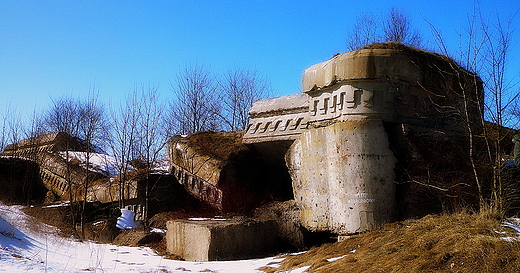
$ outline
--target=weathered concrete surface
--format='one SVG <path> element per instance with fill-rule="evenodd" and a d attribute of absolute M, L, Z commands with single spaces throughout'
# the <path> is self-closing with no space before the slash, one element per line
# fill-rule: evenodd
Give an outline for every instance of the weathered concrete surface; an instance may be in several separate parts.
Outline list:
<path fill-rule="evenodd" d="M 19 142 L 12 144 L 6 146 L 2 154 L 4 156 L 12 156 L 23 157 L 33 159 L 37 159 L 37 155 L 46 152 L 69 151 L 87 151 L 96 152 L 85 145 L 85 143 L 77 138 L 72 137 L 66 133 L 60 132 L 54 133 L 44 134 L 19 141 Z"/>
<path fill-rule="evenodd" d="M 86 165 L 76 159 L 71 159 L 67 160 L 64 155 L 57 151 L 51 153 L 47 152 L 39 153 L 37 162 L 40 164 L 40 173 L 43 181 L 46 187 L 60 197 L 60 199 L 65 201 L 70 199 L 69 190 L 72 190 L 73 199 L 77 200 L 83 200 L 84 185 L 91 185 L 94 181 L 107 177 L 107 176 L 91 168 L 87 168 Z"/>
<path fill-rule="evenodd" d="M 254 151 L 245 146 L 242 142 L 243 132 L 200 132 L 183 137 L 174 137 L 168 141 L 168 155 L 170 163 L 170 171 L 185 188 L 189 192 L 199 199 L 224 212 L 239 212 L 250 211 L 260 204 L 273 199 L 287 191 L 282 191 L 278 183 L 278 178 L 270 179 L 271 172 L 262 158 Z"/>
<path fill-rule="evenodd" d="M 330 60 L 311 66 L 304 71 L 302 83 L 302 91 L 306 92 L 331 86 L 341 81 L 347 80 L 386 79 L 400 80 L 410 82 L 422 82 L 422 76 L 421 72 L 414 63 L 411 62 L 404 52 L 398 50 L 386 48 L 375 48 L 373 49 L 363 49 L 336 55 Z"/>
<path fill-rule="evenodd" d="M 278 235 L 282 241 L 286 242 L 292 250 L 302 250 L 308 247 L 305 236 L 306 232 L 302 225 L 300 215 L 300 208 L 293 199 L 285 202 L 274 202 L 268 205 L 259 208 L 255 210 L 254 215 L 255 218 L 265 220 L 272 220 L 276 221 L 278 228 Z"/>
<path fill-rule="evenodd" d="M 360 50 L 336 55 L 332 59 L 310 67 L 304 71 L 302 78 L 302 94 L 288 96 L 254 102 L 250 112 L 251 122 L 244 136 L 244 143 L 249 144 L 296 139 L 296 135 L 308 128 L 326 126 L 331 123 L 349 120 L 351 116 L 376 117 L 386 122 L 403 123 L 448 130 L 463 130 L 465 120 L 458 111 L 466 106 L 470 120 L 478 119 L 482 113 L 480 109 L 483 96 L 481 81 L 477 76 L 463 69 L 451 59 L 437 54 L 415 49 L 398 44 L 387 43 L 373 45 Z M 468 104 L 464 105 L 464 96 Z"/>
<path fill-rule="evenodd" d="M 138 180 L 130 178 L 125 181 L 109 179 L 95 183 L 89 187 L 87 194 L 87 200 L 94 202 L 98 201 L 104 203 L 117 202 L 115 201 L 127 200 L 138 199 Z"/>
<path fill-rule="evenodd" d="M 309 95 L 309 126 L 325 126 L 330 123 L 348 120 L 353 116 L 376 117 L 388 122 L 411 124 L 433 128 L 461 131 L 465 126 L 465 118 L 459 111 L 467 107 L 467 113 L 471 119 L 478 119 L 481 114 L 479 101 L 484 98 L 480 79 L 459 66 L 449 58 L 436 54 L 394 44 L 376 44 L 360 50 L 337 55 L 328 61 L 312 66 L 304 71 L 302 78 L 302 91 Z M 468 104 L 464 106 L 464 95 Z"/>
<path fill-rule="evenodd" d="M 244 136 L 244 143 L 249 144 L 258 142 L 279 141 L 295 140 L 303 129 L 307 128 L 309 103 L 309 97 L 305 94 L 296 94 L 283 97 L 261 100 L 254 103 L 249 111 L 250 116 L 252 121 L 249 125 Z"/>
<path fill-rule="evenodd" d="M 338 234 L 346 234 L 360 232 L 372 229 L 376 226 L 396 219 L 394 174 L 393 170 L 396 160 L 389 146 L 386 134 L 380 120 L 356 120 L 338 123 L 325 127 L 307 130 L 301 136 L 293 145 L 287 155 L 289 171 L 293 179 L 293 187 L 296 201 L 300 204 L 302 212 L 301 216 L 304 226 L 313 231 L 331 231 Z"/>
<path fill-rule="evenodd" d="M 166 237 L 167 247 L 167 251 L 184 259 L 190 261 L 196 261 L 200 262 L 207 261 L 230 260 L 244 259 L 260 257 L 277 252 L 276 222 L 272 221 L 258 221 L 250 219 L 235 220 L 173 220 L 167 222 L 167 232 Z"/>
<path fill-rule="evenodd" d="M 449 58 L 436 54 L 393 43 L 381 43 L 368 46 L 360 50 L 337 55 L 327 61 L 310 67 L 304 71 L 302 78 L 302 94 L 255 102 L 251 111 L 251 122 L 244 137 L 244 143 L 273 158 L 273 162 L 279 162 L 277 158 L 286 153 L 285 160 L 291 176 L 295 201 L 301 208 L 302 225 L 312 231 L 329 231 L 341 234 L 360 232 L 395 219 L 397 209 L 395 201 L 394 168 L 397 161 L 390 148 L 400 155 L 399 178 L 404 184 L 414 180 L 408 173 L 412 154 L 408 152 L 415 143 L 407 142 L 401 129 L 406 125 L 442 132 L 452 131 L 462 133 L 470 126 L 474 134 L 481 131 L 481 125 L 471 122 L 481 120 L 483 100 L 481 80 L 475 75 L 465 70 Z M 284 130 L 285 121 L 297 119 L 299 126 L 288 135 Z M 284 112 L 284 104 L 289 105 Z M 288 143 L 293 143 L 287 150 Z"/>
<path fill-rule="evenodd" d="M 95 153 L 95 150 L 84 144 L 84 142 L 65 133 L 60 132 L 45 134 L 22 140 L 17 143 L 9 145 L 3 151 L 2 156 L 8 156 L 26 158 L 33 160 L 39 165 L 39 169 L 40 177 L 45 187 L 64 200 L 70 199 L 69 190 L 72 190 L 72 196 L 82 197 L 82 186 L 107 176 L 82 162 L 75 158 L 66 158 L 67 151 L 74 151 Z"/>

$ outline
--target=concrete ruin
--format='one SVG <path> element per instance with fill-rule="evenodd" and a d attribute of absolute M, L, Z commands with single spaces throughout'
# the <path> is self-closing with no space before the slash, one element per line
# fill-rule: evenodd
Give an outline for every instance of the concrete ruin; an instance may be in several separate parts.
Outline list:
<path fill-rule="evenodd" d="M 396 219 L 397 215 L 395 174 L 396 163 L 407 160 L 410 148 L 406 143 L 408 134 L 412 131 L 437 131 L 446 136 L 454 132 L 463 132 L 469 124 L 465 120 L 480 121 L 482 93 L 480 80 L 448 58 L 397 44 L 374 44 L 361 50 L 340 54 L 327 61 L 310 67 L 304 71 L 302 79 L 302 94 L 293 95 L 255 102 L 250 111 L 251 122 L 243 138 L 245 144 L 279 160 L 283 155 L 291 177 L 295 200 L 300 207 L 303 226 L 311 231 L 331 232 L 342 235 L 362 232 Z M 464 104 L 467 117 L 455 114 Z"/>
<path fill-rule="evenodd" d="M 14 164 L 23 167 L 24 176 L 31 176 L 32 185 L 24 181 L 17 183 L 18 188 L 34 188 L 39 191 L 47 189 L 46 203 L 57 201 L 80 201 L 95 202 L 105 204 L 116 204 L 131 210 L 136 214 L 136 220 L 143 220 L 145 216 L 144 206 L 147 202 L 149 215 L 178 208 L 186 204 L 194 205 L 193 199 L 177 181 L 174 176 L 170 175 L 167 171 L 153 170 L 137 170 L 131 165 L 124 167 L 127 171 L 122 174 L 118 171 L 122 169 L 119 161 L 96 148 L 86 146 L 84 141 L 62 132 L 39 135 L 35 137 L 26 139 L 6 147 L 0 157 L 0 168 L 5 169 Z M 21 190 L 13 187 L 13 192 Z M 7 171 L 0 173 L 5 176 Z M 148 195 L 150 200 L 145 200 Z M 87 155 L 89 159 L 87 164 Z"/>
<path fill-rule="evenodd" d="M 168 143 L 168 156 L 170 164 L 170 171 L 185 188 L 194 196 L 218 210 L 225 213 L 232 212 L 236 213 L 251 211 L 262 203 L 274 199 L 286 199 L 287 191 L 278 186 L 280 179 L 270 171 L 267 162 L 258 156 L 259 154 L 245 146 L 242 142 L 243 132 L 199 132 L 186 137 L 178 136 L 171 138 Z"/>
<path fill-rule="evenodd" d="M 87 166 L 78 159 L 74 154 L 88 152 L 93 156 L 98 154 L 92 147 L 88 147 L 84 142 L 67 134 L 62 132 L 45 134 L 23 140 L 17 143 L 6 146 L 1 156 L 6 157 L 22 158 L 34 161 L 39 165 L 39 175 L 46 188 L 62 200 L 68 200 L 70 196 L 68 193 L 71 188 L 76 192 L 85 182 L 85 178 L 90 183 L 100 179 L 108 177 L 108 174 L 104 173 L 93 165 Z M 74 192 L 74 195 L 83 196 Z"/>
<path fill-rule="evenodd" d="M 277 248 L 277 240 L 276 223 L 273 221 L 259 221 L 248 219 L 224 219 L 218 218 L 210 219 L 202 219 L 173 220 L 167 222 L 168 232 L 166 236 L 167 245 L 167 249 L 170 253 L 181 257 L 186 260 L 199 262 L 210 261 L 247 259 L 252 258 L 263 257 L 274 254 Z"/>
<path fill-rule="evenodd" d="M 309 234 L 346 235 L 366 231 L 406 215 L 408 206 L 417 211 L 416 198 L 424 189 L 409 181 L 426 181 L 435 187 L 437 177 L 450 192 L 467 185 L 464 175 L 468 173 L 452 162 L 463 162 L 464 154 L 456 152 L 466 149 L 467 142 L 464 135 L 469 127 L 477 135 L 480 129 L 473 121 L 481 121 L 482 89 L 478 76 L 468 72 L 446 57 L 396 44 L 375 44 L 360 50 L 337 55 L 327 61 L 310 67 L 303 72 L 302 93 L 255 102 L 250 109 L 251 122 L 245 132 L 205 132 L 171 138 L 168 143 L 169 174 L 140 170 L 116 177 L 81 161 L 79 155 L 84 152 L 97 153 L 82 142 L 62 133 L 39 136 L 6 147 L 2 156 L 36 163 L 26 165 L 37 173 L 38 179 L 49 191 L 62 200 L 68 200 L 71 190 L 76 201 L 82 200 L 133 206 L 133 211 L 140 215 L 139 207 L 152 198 L 160 201 L 150 213 L 191 206 L 192 196 L 212 207 L 210 212 L 253 215 L 255 209 L 272 201 L 277 201 L 256 211 L 257 220 L 223 221 L 217 219 L 200 221 L 178 220 L 168 222 L 168 251 L 189 260 L 215 260 L 249 258 L 263 255 L 249 250 L 260 250 L 265 254 L 276 248 L 277 236 L 297 249 L 307 249 Z M 428 214 L 443 202 L 429 202 L 424 199 L 420 203 L 429 207 Z M 446 190 L 446 196 L 462 196 L 462 190 L 452 194 Z M 89 188 L 81 188 L 87 176 Z M 0 167 L 10 165 L 0 160 Z M 152 189 L 147 194 L 143 188 Z M 451 160 L 444 160 L 448 153 Z"/>

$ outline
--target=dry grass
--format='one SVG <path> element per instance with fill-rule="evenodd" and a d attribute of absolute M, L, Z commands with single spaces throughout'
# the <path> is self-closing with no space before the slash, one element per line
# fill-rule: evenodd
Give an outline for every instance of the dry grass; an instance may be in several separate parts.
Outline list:
<path fill-rule="evenodd" d="M 377 230 L 359 235 L 341 242 L 320 246 L 298 255 L 288 255 L 280 264 L 278 268 L 262 268 L 267 272 L 281 272 L 306 266 L 310 266 L 307 272 L 520 272 L 520 242 L 507 242 L 499 238 L 506 235 L 498 233 L 505 231 L 512 232 L 512 230 L 500 227 L 500 219 L 488 213 L 479 214 L 460 213 L 451 215 L 430 215 L 418 220 L 409 220 L 397 223 L 388 224 Z M 330 262 L 326 259 L 344 256 L 343 258 Z"/>
<path fill-rule="evenodd" d="M 243 150 L 247 150 L 244 144 L 242 144 L 243 131 L 219 132 L 205 131 L 191 134 L 187 137 L 188 139 L 189 146 L 201 155 L 208 156 L 215 159 L 222 160 L 228 160 L 233 155 L 237 154 Z"/>

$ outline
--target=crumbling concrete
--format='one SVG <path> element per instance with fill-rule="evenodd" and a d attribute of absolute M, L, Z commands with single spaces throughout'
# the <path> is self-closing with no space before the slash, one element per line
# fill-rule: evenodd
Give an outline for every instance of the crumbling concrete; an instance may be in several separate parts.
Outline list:
<path fill-rule="evenodd" d="M 307 128 L 308 121 L 309 117 L 308 113 L 309 107 L 309 96 L 305 94 L 297 94 L 276 98 L 262 100 L 255 102 L 249 110 L 249 114 L 252 122 L 249 126 L 244 143 L 260 143 L 274 141 L 291 141 L 297 139 L 303 130 Z"/>
<path fill-rule="evenodd" d="M 82 186 L 108 176 L 90 166 L 87 165 L 71 155 L 76 152 L 88 152 L 93 154 L 97 153 L 92 147 L 88 147 L 84 142 L 65 133 L 61 132 L 40 135 L 32 138 L 25 139 L 17 143 L 9 145 L 3 151 L 2 156 L 32 159 L 38 164 L 40 177 L 46 188 L 64 200 L 70 199 L 69 190 L 72 190 L 72 195 L 78 200 L 82 199 Z"/>
<path fill-rule="evenodd" d="M 480 132 L 479 124 L 470 122 L 481 120 L 482 88 L 480 78 L 468 72 L 446 57 L 397 44 L 373 44 L 360 50 L 336 55 L 330 60 L 310 67 L 304 71 L 302 79 L 302 94 L 255 102 L 250 110 L 251 122 L 244 136 L 244 143 L 252 148 L 278 158 L 283 154 L 291 176 L 295 200 L 300 207 L 303 226 L 313 231 L 333 232 L 342 235 L 365 231 L 384 223 L 396 219 L 397 209 L 395 198 L 396 189 L 394 168 L 398 158 L 401 162 L 399 178 L 411 177 L 403 165 L 410 162 L 406 132 L 397 128 L 426 128 L 431 131 L 464 133 L 470 125 L 474 133 Z M 452 143 L 461 143 L 460 137 Z"/>
<path fill-rule="evenodd" d="M 170 163 L 170 171 L 185 188 L 194 196 L 223 212 L 239 212 L 250 211 L 262 203 L 275 199 L 289 192 L 278 186 L 279 178 L 273 176 L 264 159 L 260 158 L 258 153 L 245 146 L 242 142 L 243 132 L 200 132 L 184 137 L 179 136 L 171 138 L 168 143 L 168 155 Z"/>
<path fill-rule="evenodd" d="M 277 249 L 277 241 L 276 222 L 272 221 L 258 221 L 250 219 L 193 219 L 191 220 L 173 220 L 167 222 L 167 230 L 166 239 L 168 252 L 189 261 L 196 261 L 201 262 L 206 261 L 233 260 L 255 258 L 276 253 Z"/>
<path fill-rule="evenodd" d="M 396 219 L 394 174 L 393 170 L 396 160 L 389 146 L 386 134 L 381 121 L 377 119 L 364 119 L 335 123 L 330 126 L 310 129 L 302 133 L 301 138 L 295 141 L 287 155 L 289 171 L 293 179 L 293 187 L 295 195 L 295 199 L 301 207 L 301 217 L 305 227 L 312 231 L 329 231 L 339 234 L 354 233 L 372 229 L 377 226 Z"/>
<path fill-rule="evenodd" d="M 255 210 L 254 215 L 255 218 L 265 220 L 275 220 L 278 227 L 278 235 L 282 241 L 286 243 L 290 248 L 294 248 L 294 250 L 302 250 L 307 248 L 308 246 L 305 236 L 307 232 L 301 223 L 300 213 L 300 209 L 293 199 L 285 202 L 273 202 L 265 206 L 259 208 Z"/>

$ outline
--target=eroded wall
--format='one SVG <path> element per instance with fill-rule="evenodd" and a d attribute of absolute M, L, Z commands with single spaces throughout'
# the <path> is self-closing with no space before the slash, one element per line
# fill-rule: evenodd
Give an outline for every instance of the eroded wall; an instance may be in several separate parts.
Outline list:
<path fill-rule="evenodd" d="M 287 155 L 286 159 L 292 179 L 295 198 L 301 208 L 301 217 L 303 225 L 312 231 L 331 231 L 338 234 L 346 234 L 360 232 L 372 229 L 376 226 L 396 219 L 395 200 L 394 167 L 396 160 L 391 150 L 381 120 L 377 119 L 360 119 L 336 123 L 330 126 L 310 129 L 302 133 L 299 139 L 294 142 Z"/>

